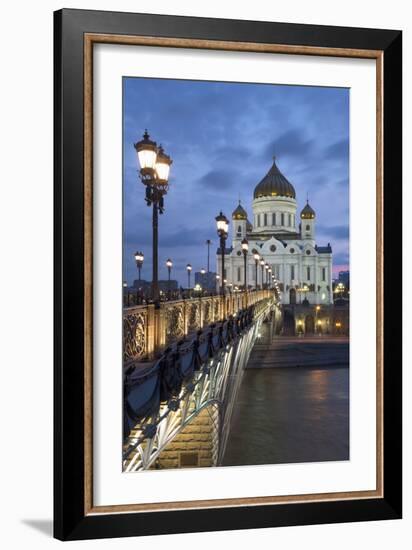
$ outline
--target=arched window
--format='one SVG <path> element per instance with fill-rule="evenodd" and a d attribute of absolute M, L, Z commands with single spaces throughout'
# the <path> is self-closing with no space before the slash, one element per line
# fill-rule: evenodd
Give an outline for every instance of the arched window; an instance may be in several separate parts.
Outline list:
<path fill-rule="evenodd" d="M 326 268 L 324 267 L 322 267 L 322 281 L 326 281 Z"/>
<path fill-rule="evenodd" d="M 237 267 L 237 281 L 240 282 L 241 282 L 241 267 Z"/>
<path fill-rule="evenodd" d="M 276 213 L 272 213 L 272 225 L 275 226 L 276 224 Z"/>
<path fill-rule="evenodd" d="M 306 231 L 310 231 L 310 226 L 308 223 L 306 226 Z"/>
<path fill-rule="evenodd" d="M 285 217 L 284 213 L 281 213 L 281 226 L 284 226 L 285 224 Z"/>
<path fill-rule="evenodd" d="M 265 212 L 264 217 L 264 224 L 262 225 L 267 226 L 267 215 Z"/>
<path fill-rule="evenodd" d="M 292 216 L 293 215 L 289 214 L 289 227 L 293 226 L 292 225 Z"/>
<path fill-rule="evenodd" d="M 311 271 L 309 266 L 305 269 L 307 269 L 307 280 L 310 281 Z"/>
<path fill-rule="evenodd" d="M 257 226 L 260 227 L 260 214 L 258 214 L 257 217 Z"/>
<path fill-rule="evenodd" d="M 294 280 L 295 278 L 295 267 L 293 264 L 290 266 L 291 274 L 291 280 Z"/>

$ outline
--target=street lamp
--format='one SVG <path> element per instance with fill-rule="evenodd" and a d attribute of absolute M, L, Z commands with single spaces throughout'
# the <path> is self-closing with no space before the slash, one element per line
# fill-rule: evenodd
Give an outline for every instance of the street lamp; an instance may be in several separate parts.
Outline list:
<path fill-rule="evenodd" d="M 257 291 L 258 287 L 258 266 L 260 258 L 259 254 L 256 252 L 254 253 L 255 267 L 255 288 Z"/>
<path fill-rule="evenodd" d="M 321 308 L 320 309 L 320 305 L 316 305 L 315 310 L 315 320 L 317 328 L 319 328 L 321 324 L 320 320 L 318 318 L 318 314 Z"/>
<path fill-rule="evenodd" d="M 225 215 L 221 211 L 218 216 L 215 217 L 217 228 L 217 232 L 219 237 L 220 243 L 220 248 L 222 260 L 221 261 L 221 273 L 222 279 L 221 290 L 221 294 L 224 295 L 225 293 L 225 269 L 224 265 L 225 255 L 225 242 L 227 238 L 228 234 L 228 230 L 229 224 L 228 220 Z"/>
<path fill-rule="evenodd" d="M 187 264 L 186 269 L 187 269 L 188 279 L 188 285 L 189 295 L 190 293 L 190 279 L 192 268 L 191 264 Z"/>
<path fill-rule="evenodd" d="M 135 258 L 136 264 L 138 271 L 138 277 L 139 283 L 141 280 L 141 269 L 143 265 L 144 260 L 144 256 L 143 252 L 138 252 L 140 251 L 136 252 L 134 256 Z"/>
<path fill-rule="evenodd" d="M 272 269 L 269 265 L 268 271 L 269 287 L 270 288 L 272 288 Z"/>
<path fill-rule="evenodd" d="M 266 262 L 265 265 L 265 283 L 267 289 L 268 287 L 268 274 L 269 266 Z"/>
<path fill-rule="evenodd" d="M 142 182 L 146 187 L 146 193 L 145 198 L 147 205 L 153 207 L 152 218 L 153 250 L 152 299 L 158 306 L 159 300 L 158 267 L 158 213 L 162 214 L 164 209 L 164 196 L 168 190 L 168 184 L 170 168 L 172 161 L 170 157 L 166 154 L 161 146 L 157 146 L 156 142 L 151 140 L 146 129 L 142 140 L 134 144 L 140 167 L 140 178 Z"/>
<path fill-rule="evenodd" d="M 173 264 L 172 260 L 169 258 L 168 260 L 167 258 L 166 264 L 168 271 L 168 296 L 170 301 L 171 293 L 171 271 Z"/>
<path fill-rule="evenodd" d="M 302 289 L 302 293 L 303 292 L 305 297 L 304 298 L 303 302 L 307 301 L 306 300 L 306 294 L 309 290 L 308 286 L 305 284 L 304 284 Z"/>
<path fill-rule="evenodd" d="M 208 239 L 206 240 L 207 250 L 207 271 L 209 274 L 210 268 L 210 246 L 212 242 L 210 239 Z"/>
<path fill-rule="evenodd" d="M 264 285 L 264 271 L 265 261 L 262 257 L 260 261 L 261 271 L 261 287 L 263 291 Z"/>
<path fill-rule="evenodd" d="M 247 259 L 249 244 L 248 246 L 248 241 L 245 237 L 241 242 L 241 246 L 244 258 L 244 286 L 246 292 L 247 290 Z"/>
<path fill-rule="evenodd" d="M 127 288 L 127 305 L 129 308 L 130 302 L 130 295 L 128 287 L 128 285 L 127 281 L 123 281 L 123 286 L 124 292 Z"/>

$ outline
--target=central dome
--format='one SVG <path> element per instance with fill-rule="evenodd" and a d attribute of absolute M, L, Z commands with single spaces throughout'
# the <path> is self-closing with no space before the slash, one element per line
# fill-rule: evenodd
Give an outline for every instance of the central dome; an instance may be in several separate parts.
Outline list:
<path fill-rule="evenodd" d="M 254 199 L 265 197 L 270 197 L 281 196 L 295 199 L 296 195 L 294 187 L 285 177 L 280 171 L 276 164 L 275 159 L 274 159 L 272 167 L 266 175 L 255 188 L 254 193 Z"/>

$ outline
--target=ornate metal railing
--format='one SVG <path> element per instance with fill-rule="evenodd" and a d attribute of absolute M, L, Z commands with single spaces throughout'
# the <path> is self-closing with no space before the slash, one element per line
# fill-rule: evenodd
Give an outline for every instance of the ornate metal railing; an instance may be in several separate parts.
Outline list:
<path fill-rule="evenodd" d="M 204 296 L 185 300 L 161 302 L 157 310 L 153 304 L 129 307 L 124 309 L 123 318 L 123 345 L 124 361 L 127 367 L 129 362 L 154 358 L 159 353 L 172 343 L 208 325 L 236 315 L 242 310 L 263 300 L 274 296 L 274 290 L 259 290 L 257 291 L 232 293 L 225 296 Z"/>
<path fill-rule="evenodd" d="M 125 441 L 123 458 L 125 471 L 134 471 L 149 468 L 172 439 L 205 407 L 215 403 L 219 409 L 219 441 L 218 462 L 223 455 L 233 406 L 244 368 L 262 323 L 277 305 L 275 297 L 271 294 L 242 309 L 228 319 L 209 325 L 203 330 L 198 330 L 193 336 L 177 342 L 167 348 L 161 358 L 149 367 L 128 368 L 125 378 L 124 414 L 125 424 L 124 429 Z M 238 307 L 233 302 L 226 307 Z"/>

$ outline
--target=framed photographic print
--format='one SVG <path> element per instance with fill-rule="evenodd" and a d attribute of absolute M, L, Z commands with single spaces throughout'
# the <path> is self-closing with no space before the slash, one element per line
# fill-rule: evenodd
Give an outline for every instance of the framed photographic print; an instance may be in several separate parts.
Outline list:
<path fill-rule="evenodd" d="M 401 31 L 72 10 L 55 12 L 55 536 L 61 540 L 401 518 L 401 426 Z"/>

